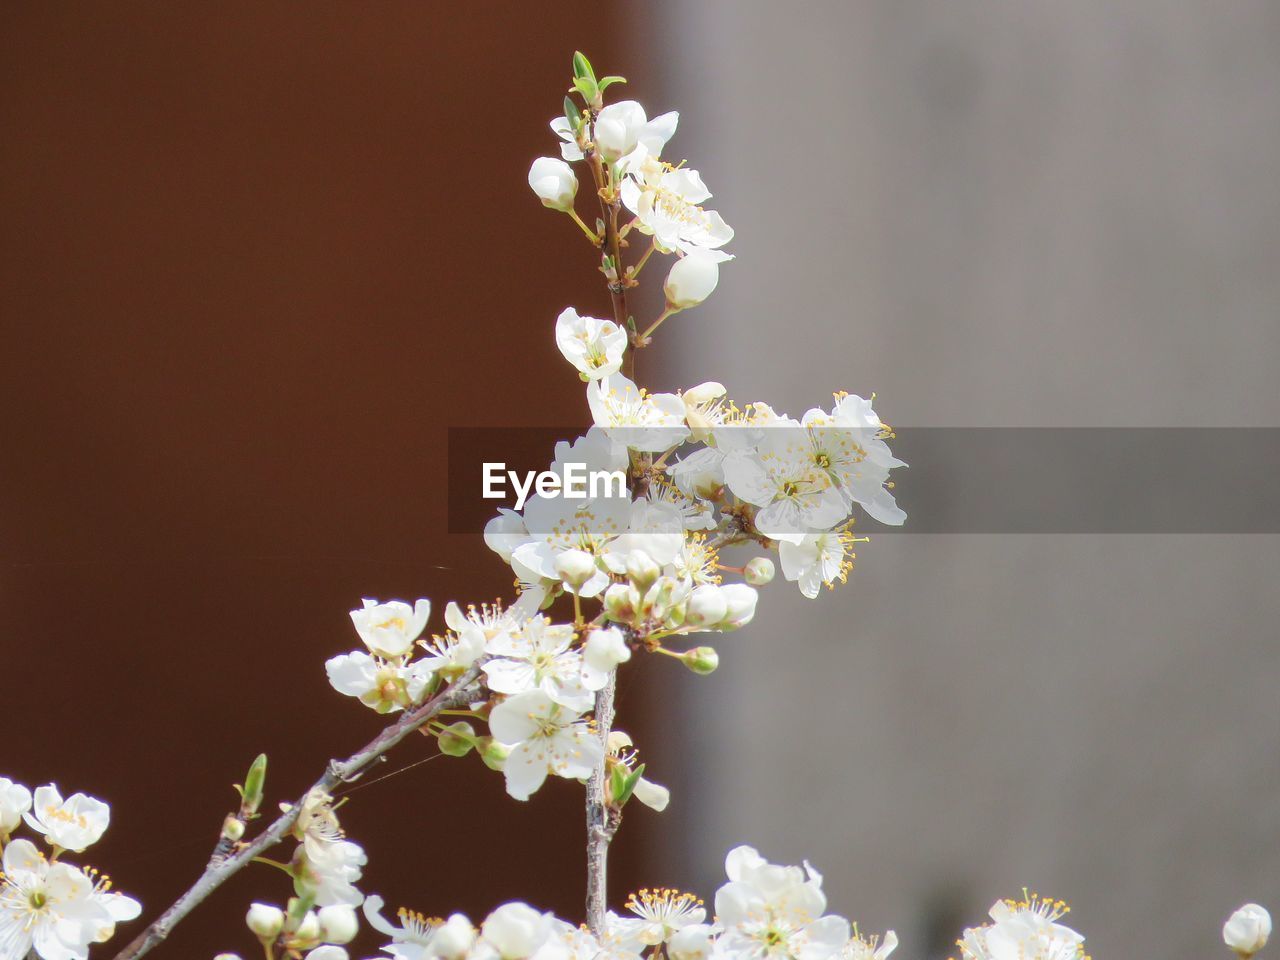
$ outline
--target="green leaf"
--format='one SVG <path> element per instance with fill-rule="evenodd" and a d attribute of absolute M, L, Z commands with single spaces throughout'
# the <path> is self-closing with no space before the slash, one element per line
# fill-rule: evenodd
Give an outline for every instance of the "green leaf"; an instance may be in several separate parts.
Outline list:
<path fill-rule="evenodd" d="M 598 88 L 594 80 L 587 78 L 578 78 L 574 80 L 574 88 L 582 97 L 589 104 L 595 101 L 599 94 Z"/>
<path fill-rule="evenodd" d="M 575 79 L 585 79 L 590 81 L 593 87 L 597 84 L 593 68 L 586 56 L 579 51 L 575 51 L 572 62 L 574 75 Z"/>
<path fill-rule="evenodd" d="M 599 90 L 602 92 L 615 83 L 627 83 L 626 79 L 620 76 L 609 76 L 600 80 L 597 85 Z"/>
<path fill-rule="evenodd" d="M 564 111 L 571 130 L 576 134 L 581 126 L 582 120 L 582 113 L 572 99 L 567 96 L 564 99 Z"/>
<path fill-rule="evenodd" d="M 641 764 L 632 772 L 624 777 L 620 789 L 614 788 L 614 805 L 620 809 L 629 801 L 639 780 L 645 769 L 645 765 Z M 625 769 L 617 766 L 614 770 L 615 779 L 619 771 Z"/>

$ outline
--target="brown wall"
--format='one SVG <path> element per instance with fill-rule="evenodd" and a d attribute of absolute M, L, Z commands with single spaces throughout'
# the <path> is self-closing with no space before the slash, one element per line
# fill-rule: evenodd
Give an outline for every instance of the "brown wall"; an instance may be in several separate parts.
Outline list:
<path fill-rule="evenodd" d="M 446 599 L 481 600 L 509 593 L 509 573 L 478 540 L 445 535 L 445 429 L 450 425 L 582 422 L 586 408 L 550 337 L 552 317 L 567 303 L 607 311 L 607 299 L 568 221 L 540 209 L 524 182 L 530 159 L 556 149 L 545 122 L 558 111 L 572 47 L 582 44 L 607 72 L 630 71 L 610 27 L 587 22 L 620 11 L 609 4 L 558 4 L 554 15 L 513 5 L 244 3 L 7 5 L 0 34 L 0 211 L 6 356 L 1 524 L 5 725 L 0 774 L 90 792 L 113 803 L 113 828 L 90 856 L 154 914 L 199 871 L 246 763 L 261 749 L 271 754 L 270 798 L 295 796 L 331 756 L 351 751 L 378 729 L 379 719 L 327 687 L 322 661 L 356 644 L 346 613 L 364 595 L 436 600 L 435 629 Z M 581 912 L 581 789 L 558 781 L 525 806 L 505 797 L 500 776 L 469 760 L 441 760 L 355 794 L 345 820 L 371 854 L 365 888 L 431 913 L 482 912 L 503 898 L 522 897 L 571 917 Z M 265 867 L 238 878 L 174 936 L 162 956 L 198 956 L 254 948 L 239 919 L 251 898 L 283 899 L 288 882 Z M 622 834 L 615 891 L 641 881 L 645 822 Z M 424 740 L 393 754 L 388 770 L 433 752 Z"/>

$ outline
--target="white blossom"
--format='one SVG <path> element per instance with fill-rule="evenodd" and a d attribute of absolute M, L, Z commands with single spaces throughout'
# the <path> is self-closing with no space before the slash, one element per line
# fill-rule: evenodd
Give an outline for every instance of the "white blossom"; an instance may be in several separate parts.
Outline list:
<path fill-rule="evenodd" d="M 621 630 L 614 627 L 593 630 L 589 635 L 583 651 L 584 662 L 590 668 L 605 675 L 620 664 L 631 660 L 632 653 Z"/>
<path fill-rule="evenodd" d="M 581 712 L 590 710 L 594 699 L 592 691 L 603 686 L 604 678 L 585 674 L 582 653 L 572 648 L 576 637 L 572 626 L 552 624 L 545 616 L 531 618 L 518 632 L 505 634 L 489 643 L 488 652 L 494 656 L 482 666 L 488 687 L 499 694 L 514 695 L 540 690 L 554 703 Z"/>
<path fill-rule="evenodd" d="M 768 863 L 752 847 L 740 846 L 730 851 L 726 859 L 726 871 L 729 881 L 716 892 L 715 905 L 719 923 L 725 928 L 718 945 L 738 957 L 801 960 L 825 960 L 838 954 L 851 937 L 847 919 L 833 915 L 824 915 L 826 904 L 821 875 L 810 867 L 780 866 Z"/>
<path fill-rule="evenodd" d="M 707 960 L 713 950 L 716 928 L 706 923 L 699 923 L 686 926 L 672 934 L 667 943 L 666 951 L 671 960 Z"/>
<path fill-rule="evenodd" d="M 575 309 L 570 307 L 561 312 L 557 319 L 555 333 L 557 345 L 564 356 L 586 379 L 597 380 L 617 372 L 621 367 L 623 356 L 628 344 L 628 333 L 611 320 L 579 315 Z"/>
<path fill-rule="evenodd" d="M 676 933 L 685 928 L 702 924 L 706 917 L 706 911 L 701 900 L 692 894 L 668 888 L 643 889 L 631 895 L 625 907 L 639 919 L 619 918 L 621 928 L 629 931 L 645 946 L 654 946 L 666 942 Z"/>
<path fill-rule="evenodd" d="M 809 458 L 830 477 L 849 503 L 859 503 L 875 520 L 892 525 L 902 525 L 907 515 L 897 506 L 894 496 L 886 487 L 891 469 L 906 466 L 905 462 L 893 456 L 885 439 L 892 434 L 872 408 L 872 402 L 855 395 L 836 393 L 834 406 L 830 415 L 817 408 L 807 411 L 802 420 L 810 442 Z"/>
<path fill-rule="evenodd" d="M 579 719 L 580 713 L 555 703 L 542 689 L 511 697 L 493 709 L 489 719 L 490 731 L 497 741 L 510 749 L 504 768 L 508 794 L 520 800 L 525 800 L 540 787 L 549 773 L 571 779 L 587 779 L 601 761 L 603 749 L 599 741 Z"/>
<path fill-rule="evenodd" d="M 6 836 L 22 823 L 24 814 L 30 809 L 32 801 L 31 793 L 26 787 L 7 778 L 0 777 L 0 839 Z"/>
<path fill-rule="evenodd" d="M 762 430 L 762 437 L 755 451 L 730 455 L 723 461 L 726 484 L 736 496 L 760 508 L 755 517 L 755 525 L 760 532 L 775 540 L 799 543 L 807 531 L 829 529 L 846 518 L 848 511 L 844 498 L 833 480 L 815 464 L 809 455 L 807 437 L 794 421 Z"/>
<path fill-rule="evenodd" d="M 883 939 L 873 935 L 868 938 L 855 934 L 841 952 L 841 960 L 886 960 L 894 951 L 898 945 L 898 939 L 895 931 L 891 930 L 886 932 Z"/>
<path fill-rule="evenodd" d="M 1070 909 L 1061 901 L 1043 899 L 1032 895 L 1020 901 L 1008 900 L 997 901 L 988 912 L 992 922 L 966 931 L 959 944 L 963 960 L 1079 960 L 1085 956 L 1083 946 L 1084 936 L 1057 921 Z"/>
<path fill-rule="evenodd" d="M 322 907 L 338 904 L 357 906 L 362 902 L 363 896 L 354 884 L 361 878 L 363 866 L 367 863 L 367 857 L 360 845 L 348 840 L 337 840 L 321 846 L 299 847 L 300 856 L 295 859 L 296 881 L 300 891 L 312 896 L 316 905 Z"/>
<path fill-rule="evenodd" d="M 117 923 L 133 919 L 140 913 L 140 905 L 132 898 L 109 892 L 105 883 L 97 883 L 78 868 L 62 862 L 50 863 L 29 840 L 14 840 L 3 851 L 3 873 L 0 882 L 0 958 L 22 960 L 33 949 L 42 960 L 84 960 L 92 943 L 105 941 L 112 936 Z"/>
<path fill-rule="evenodd" d="M 665 253 L 679 252 L 685 254 L 699 250 L 724 260 L 731 256 L 717 250 L 734 237 L 734 232 L 717 212 L 703 209 L 701 204 L 712 196 L 697 171 L 686 167 L 675 167 L 660 160 L 641 145 L 630 153 L 620 167 L 625 176 L 620 187 L 621 202 L 637 217 L 637 230 L 652 237 L 657 249 Z"/>
<path fill-rule="evenodd" d="M 79 853 L 100 839 L 109 825 L 110 809 L 108 804 L 82 793 L 76 793 L 64 801 L 55 783 L 36 788 L 31 809 L 22 815 L 31 829 L 44 835 L 49 844 L 62 849 Z"/>
<path fill-rule="evenodd" d="M 685 423 L 683 402 L 677 395 L 667 393 L 649 394 L 620 373 L 614 374 L 590 383 L 587 389 L 588 404 L 596 425 L 602 427 L 611 438 L 631 449 L 644 452 L 662 452 L 680 444 L 689 436 Z"/>
<path fill-rule="evenodd" d="M 367 706 L 382 714 L 399 711 L 420 701 L 427 685 L 433 676 L 432 664 L 425 661 L 403 664 L 377 659 L 362 651 L 356 651 L 329 659 L 325 665 L 330 684 L 340 693 L 357 698 Z"/>
<path fill-rule="evenodd" d="M 414 643 L 424 630 L 430 614 L 430 601 L 420 598 L 412 608 L 401 600 L 383 603 L 366 598 L 361 609 L 351 611 L 350 616 L 361 639 L 373 654 L 392 659 L 403 656 L 412 650 Z"/>
<path fill-rule="evenodd" d="M 844 583 L 852 566 L 850 546 L 856 540 L 844 527 L 833 530 L 804 534 L 797 543 L 782 541 L 779 545 L 779 557 L 785 580 L 797 582 L 803 595 L 811 599 L 817 596 L 822 585 L 832 586 L 837 579 Z"/>

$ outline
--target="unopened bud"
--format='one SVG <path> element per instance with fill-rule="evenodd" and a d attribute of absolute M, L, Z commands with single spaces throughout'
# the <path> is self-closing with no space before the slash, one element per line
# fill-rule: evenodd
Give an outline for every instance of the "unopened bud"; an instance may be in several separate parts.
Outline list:
<path fill-rule="evenodd" d="M 267 941 L 274 940 L 280 933 L 284 925 L 285 916 L 284 911 L 275 906 L 261 903 L 252 903 L 246 915 L 246 925 L 260 940 Z"/>
<path fill-rule="evenodd" d="M 727 604 L 727 612 L 724 620 L 719 629 L 726 630 L 736 629 L 748 623 L 754 616 L 759 594 L 751 585 L 735 583 L 720 587 Z"/>
<path fill-rule="evenodd" d="M 561 159 L 546 157 L 535 159 L 529 171 L 528 182 L 530 187 L 546 207 L 563 212 L 567 212 L 572 209 L 578 188 L 578 181 L 571 167 Z"/>
<path fill-rule="evenodd" d="M 724 620 L 728 611 L 727 601 L 723 594 L 722 588 L 714 584 L 704 584 L 694 589 L 690 595 L 685 615 L 685 624 L 695 628 L 716 626 Z"/>
<path fill-rule="evenodd" d="M 503 771 L 507 757 L 510 751 L 503 745 L 490 737 L 488 738 L 478 738 L 476 744 L 478 753 L 485 765 L 491 769 L 499 772 Z"/>
<path fill-rule="evenodd" d="M 324 907 L 319 910 L 318 917 L 321 932 L 320 936 L 327 944 L 345 944 L 354 939 L 358 931 L 358 921 L 353 907 L 339 904 Z"/>
<path fill-rule="evenodd" d="M 1269 912 L 1261 905 L 1249 903 L 1234 911 L 1225 924 L 1223 930 L 1223 941 L 1243 960 L 1253 956 L 1265 946 L 1271 933 L 1272 923 Z"/>
<path fill-rule="evenodd" d="M 659 621 L 665 620 L 675 605 L 681 602 L 687 594 L 681 587 L 681 583 L 673 577 L 663 575 L 657 580 L 647 593 L 641 606 L 641 614 Z"/>
<path fill-rule="evenodd" d="M 223 839 L 233 843 L 238 841 L 243 837 L 245 830 L 245 823 L 234 815 L 228 815 L 224 820 L 221 833 Z"/>
<path fill-rule="evenodd" d="M 652 559 L 649 554 L 641 550 L 632 550 L 629 554 L 626 561 L 626 573 L 632 583 L 641 594 L 645 593 L 661 574 L 661 569 Z"/>
<path fill-rule="evenodd" d="M 213 958 L 213 960 L 241 960 L 240 955 L 229 953 L 220 953 Z"/>
<path fill-rule="evenodd" d="M 295 929 L 291 934 L 291 938 L 297 941 L 308 943 L 318 941 L 321 937 L 321 927 L 319 918 L 315 912 L 309 910 L 302 918 Z"/>
<path fill-rule="evenodd" d="M 458 757 L 464 756 L 472 750 L 476 741 L 474 728 L 467 721 L 459 721 L 442 729 L 438 734 L 438 746 L 442 753 L 449 756 Z"/>
<path fill-rule="evenodd" d="M 718 284 L 719 268 L 718 256 L 709 252 L 695 251 L 677 260 L 670 270 L 664 286 L 664 290 L 668 306 L 676 310 L 683 310 L 700 304 L 712 293 Z"/>
<path fill-rule="evenodd" d="M 716 670 L 718 666 L 718 655 L 712 647 L 702 646 L 689 650 L 680 657 L 682 663 L 693 672 L 701 676 L 708 675 Z"/>
<path fill-rule="evenodd" d="M 566 550 L 558 555 L 555 562 L 555 568 L 558 576 L 569 586 L 576 591 L 595 575 L 597 571 L 596 560 L 591 554 L 580 550 Z"/>
<path fill-rule="evenodd" d="M 744 577 L 747 583 L 753 586 L 762 586 L 771 582 L 775 576 L 775 565 L 768 557 L 756 557 L 747 563 L 744 568 Z"/>
<path fill-rule="evenodd" d="M 604 605 L 608 618 L 616 622 L 627 623 L 634 622 L 637 610 L 640 604 L 640 595 L 635 588 L 624 584 L 613 584 L 604 593 Z"/>

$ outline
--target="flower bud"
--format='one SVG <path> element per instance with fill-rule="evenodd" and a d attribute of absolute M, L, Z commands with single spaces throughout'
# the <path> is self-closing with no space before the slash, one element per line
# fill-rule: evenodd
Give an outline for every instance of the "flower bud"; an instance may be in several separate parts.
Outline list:
<path fill-rule="evenodd" d="M 640 606 L 640 613 L 644 616 L 650 616 L 654 619 L 660 621 L 665 620 L 673 607 L 684 599 L 685 594 L 680 589 L 680 582 L 672 577 L 664 575 L 658 579 L 646 594 Z"/>
<path fill-rule="evenodd" d="M 464 756 L 474 747 L 476 740 L 474 728 L 467 721 L 459 721 L 442 729 L 437 736 L 440 751 L 449 756 L 459 757 Z"/>
<path fill-rule="evenodd" d="M 681 662 L 694 673 L 703 676 L 708 675 L 716 670 L 718 666 L 718 655 L 712 647 L 702 646 L 689 650 L 680 657 Z"/>
<path fill-rule="evenodd" d="M 644 550 L 633 550 L 627 555 L 626 566 L 627 576 L 638 591 L 643 594 L 661 574 L 661 569 Z"/>
<path fill-rule="evenodd" d="M 283 927 L 285 918 L 284 912 L 276 906 L 254 902 L 249 909 L 246 916 L 246 925 L 260 940 L 267 941 L 274 940 L 280 933 Z"/>
<path fill-rule="evenodd" d="M 621 631 L 614 627 L 591 631 L 584 649 L 584 659 L 587 665 L 596 670 L 607 673 L 620 664 L 631 659 L 632 654 Z"/>
<path fill-rule="evenodd" d="M 595 575 L 597 571 L 596 560 L 591 554 L 580 550 L 573 549 L 564 551 L 557 556 L 555 562 L 555 568 L 558 576 L 571 588 L 576 591 Z"/>
<path fill-rule="evenodd" d="M 775 565 L 768 557 L 755 557 L 744 566 L 744 577 L 747 583 L 753 586 L 764 586 L 773 580 L 775 575 Z"/>
<path fill-rule="evenodd" d="M 508 754 L 510 749 L 490 737 L 477 739 L 477 750 L 484 764 L 491 769 L 499 772 L 503 771 Z"/>
<path fill-rule="evenodd" d="M 549 918 L 523 902 L 509 902 L 495 909 L 484 921 L 482 927 L 482 937 L 504 958 L 531 957 L 547 939 L 551 931 Z"/>
<path fill-rule="evenodd" d="M 354 939 L 358 931 L 358 922 L 354 907 L 342 904 L 325 906 L 319 910 L 318 917 L 322 939 L 328 944 L 345 944 Z"/>
<path fill-rule="evenodd" d="M 1272 925 L 1269 913 L 1265 908 L 1257 904 L 1249 903 L 1234 911 L 1223 927 L 1223 938 L 1225 943 L 1243 960 L 1253 956 L 1265 946 L 1270 934 Z"/>
<path fill-rule="evenodd" d="M 667 305 L 676 310 L 683 310 L 700 304 L 714 291 L 718 283 L 719 261 L 715 255 L 699 251 L 695 251 L 681 258 L 670 268 L 664 287 Z"/>
<path fill-rule="evenodd" d="M 476 939 L 476 932 L 470 920 L 462 914 L 455 913 L 439 926 L 431 936 L 430 945 L 431 955 L 446 960 L 458 960 L 470 951 Z"/>
<path fill-rule="evenodd" d="M 245 823 L 234 815 L 228 815 L 224 820 L 221 835 L 223 839 L 233 843 L 238 841 L 243 837 L 245 830 Z"/>
<path fill-rule="evenodd" d="M 641 601 L 640 595 L 635 588 L 624 584 L 613 584 L 604 593 L 604 605 L 608 618 L 616 622 L 629 623 L 634 622 L 637 610 Z"/>
<path fill-rule="evenodd" d="M 754 617 L 758 594 L 752 586 L 734 583 L 720 588 L 727 604 L 727 615 L 720 625 L 720 630 L 731 630 L 745 625 Z"/>
<path fill-rule="evenodd" d="M 528 177 L 529 185 L 545 206 L 565 213 L 572 209 L 578 186 L 577 178 L 568 164 L 562 160 L 548 157 L 535 159 L 530 169 Z"/>
<path fill-rule="evenodd" d="M 329 944 L 325 944 L 317 947 L 306 954 L 303 960 L 349 960 L 349 954 L 343 947 Z"/>
<path fill-rule="evenodd" d="M 721 587 L 714 584 L 704 584 L 694 589 L 690 595 L 685 615 L 685 625 L 697 628 L 719 625 L 726 617 L 728 612 L 728 604 Z"/>
<path fill-rule="evenodd" d="M 297 927 L 290 935 L 291 940 L 300 943 L 312 943 L 321 940 L 321 926 L 319 918 L 315 911 L 309 910 L 302 918 Z"/>
<path fill-rule="evenodd" d="M 213 958 L 213 960 L 241 960 L 240 955 L 229 953 L 220 953 Z"/>

